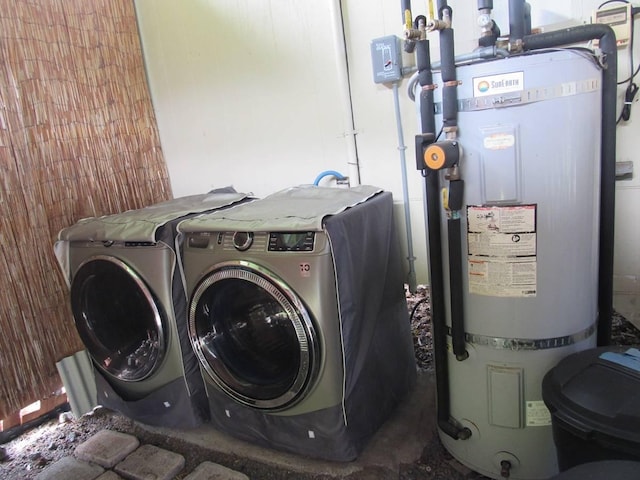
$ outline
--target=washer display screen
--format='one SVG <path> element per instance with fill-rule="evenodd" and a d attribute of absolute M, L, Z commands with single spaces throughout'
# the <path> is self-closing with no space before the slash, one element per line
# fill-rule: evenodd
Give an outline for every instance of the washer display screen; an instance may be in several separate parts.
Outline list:
<path fill-rule="evenodd" d="M 141 278 L 123 262 L 115 258 L 106 256 L 90 259 L 81 266 L 74 276 L 71 287 L 71 304 L 76 326 L 80 336 L 97 366 L 110 375 L 118 379 L 128 381 L 137 381 L 148 377 L 162 358 L 165 349 L 162 325 L 163 314 L 153 296 Z"/>
<path fill-rule="evenodd" d="M 268 251 L 313 251 L 314 246 L 315 232 L 273 232 L 269 234 L 269 238 Z"/>

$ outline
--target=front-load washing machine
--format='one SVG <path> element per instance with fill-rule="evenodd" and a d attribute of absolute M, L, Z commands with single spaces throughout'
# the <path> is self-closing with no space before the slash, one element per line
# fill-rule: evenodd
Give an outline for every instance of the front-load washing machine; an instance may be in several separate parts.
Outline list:
<path fill-rule="evenodd" d="M 404 289 L 404 275 L 392 215 L 392 194 L 367 185 L 346 189 L 303 186 L 287 189 L 260 200 L 182 221 L 177 227 L 183 238 L 182 264 L 189 298 L 189 335 L 202 370 L 209 401 L 212 424 L 220 430 L 253 443 L 319 458 L 345 461 L 354 459 L 412 386 L 417 375 Z"/>
<path fill-rule="evenodd" d="M 97 393 L 96 404 L 116 410 L 136 420 L 153 425 L 189 427 L 198 425 L 209 418 L 206 395 L 197 362 L 189 343 L 186 322 L 186 294 L 177 264 L 175 241 L 177 222 L 194 214 L 220 209 L 250 200 L 248 196 L 228 188 L 213 191 L 207 194 L 184 197 L 144 208 L 102 217 L 85 219 L 60 232 L 54 250 L 70 288 L 71 307 L 77 330 L 92 360 Z"/>

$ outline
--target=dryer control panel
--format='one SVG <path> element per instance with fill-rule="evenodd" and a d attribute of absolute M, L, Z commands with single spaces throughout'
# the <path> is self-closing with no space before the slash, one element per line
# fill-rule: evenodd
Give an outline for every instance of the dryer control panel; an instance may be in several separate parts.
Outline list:
<path fill-rule="evenodd" d="M 274 251 L 283 252 L 292 251 L 296 252 L 305 251 L 313 251 L 314 248 L 315 232 L 271 232 L 269 234 L 268 251 Z"/>

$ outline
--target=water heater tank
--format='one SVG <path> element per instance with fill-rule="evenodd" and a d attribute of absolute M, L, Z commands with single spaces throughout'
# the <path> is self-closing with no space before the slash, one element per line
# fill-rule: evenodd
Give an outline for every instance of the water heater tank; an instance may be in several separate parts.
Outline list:
<path fill-rule="evenodd" d="M 602 72 L 584 52 L 565 50 L 517 56 L 457 68 L 459 109 L 457 139 L 463 152 L 458 166 L 464 185 L 463 206 L 457 211 L 446 210 L 446 201 L 441 202 L 443 261 L 447 325 L 451 326 L 449 241 L 462 243 L 462 294 L 465 348 L 469 358 L 458 360 L 449 347 L 448 362 L 451 418 L 471 431 L 470 439 L 457 440 L 441 431 L 441 441 L 455 458 L 474 470 L 492 478 L 539 479 L 552 477 L 558 470 L 549 412 L 542 401 L 541 379 L 560 359 L 574 352 L 595 346 L 597 314 L 601 105 Z M 448 218 L 459 218 L 462 232 L 458 239 L 447 238 Z M 442 89 L 435 90 L 436 122 L 441 122 Z M 446 190 L 450 184 L 442 170 L 440 184 Z M 442 83 L 437 73 L 433 83 Z"/>

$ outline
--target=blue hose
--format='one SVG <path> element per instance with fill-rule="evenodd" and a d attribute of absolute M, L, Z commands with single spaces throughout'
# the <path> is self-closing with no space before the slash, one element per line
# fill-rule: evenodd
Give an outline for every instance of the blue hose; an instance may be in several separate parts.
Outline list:
<path fill-rule="evenodd" d="M 339 180 L 345 179 L 345 176 L 338 172 L 333 170 L 328 170 L 319 174 L 316 178 L 314 182 L 314 185 L 318 186 L 320 181 L 325 177 L 328 176 L 332 176 Z"/>

